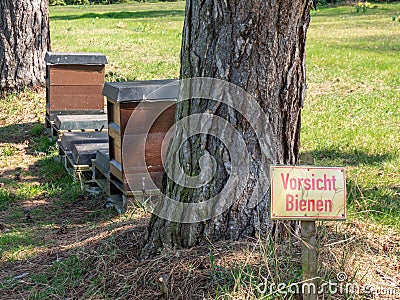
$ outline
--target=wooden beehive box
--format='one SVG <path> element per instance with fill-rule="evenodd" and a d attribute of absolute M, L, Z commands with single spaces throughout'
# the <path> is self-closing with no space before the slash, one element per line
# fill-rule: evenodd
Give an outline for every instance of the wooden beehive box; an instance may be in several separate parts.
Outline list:
<path fill-rule="evenodd" d="M 45 56 L 46 66 L 46 123 L 48 128 L 56 115 L 89 114 L 100 114 L 104 113 L 104 98 L 102 95 L 105 73 L 105 64 L 107 64 L 107 59 L 104 54 L 96 53 L 71 53 L 49 52 Z"/>
<path fill-rule="evenodd" d="M 137 182 L 136 187 L 141 190 L 149 186 L 147 182 L 142 182 L 143 174 L 148 171 L 151 175 L 152 180 L 159 187 L 161 183 L 163 175 L 163 170 L 161 158 L 161 144 L 167 132 L 174 123 L 175 107 L 178 91 L 177 80 L 151 80 L 149 81 L 137 81 L 114 83 L 106 83 L 103 90 L 103 95 L 107 97 L 107 104 L 109 144 L 111 191 L 116 188 L 124 192 L 131 191 L 132 185 L 128 186 L 124 170 L 130 168 L 129 178 L 137 176 Z M 129 148 L 130 153 L 124 159 L 122 151 L 124 138 L 124 134 L 129 134 L 132 138 L 132 130 L 127 130 L 127 126 L 129 119 L 135 110 L 135 123 L 139 125 L 135 129 L 133 134 L 140 136 L 139 140 L 145 141 L 145 159 L 139 156 L 141 145 L 130 145 Z M 157 112 L 162 111 L 153 123 L 150 129 L 140 125 L 143 124 Z"/>

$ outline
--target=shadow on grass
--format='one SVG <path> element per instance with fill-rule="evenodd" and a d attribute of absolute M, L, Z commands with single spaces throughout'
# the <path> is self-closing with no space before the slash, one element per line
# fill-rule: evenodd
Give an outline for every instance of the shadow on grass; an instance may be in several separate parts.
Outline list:
<path fill-rule="evenodd" d="M 356 216 L 356 218 L 369 220 L 371 218 L 380 224 L 388 225 L 398 229 L 400 225 L 399 221 L 400 219 L 400 186 L 372 186 L 366 187 L 351 179 L 347 178 L 346 182 L 347 186 L 347 193 L 348 203 L 352 208 L 353 212 Z"/>
<path fill-rule="evenodd" d="M 18 265 L 24 264 L 24 260 L 28 258 L 38 258 L 40 262 L 50 256 L 53 261 L 53 253 L 41 250 L 38 255 L 28 249 L 34 249 L 46 246 L 54 250 L 54 244 L 64 245 L 70 239 L 73 245 L 76 241 L 76 235 L 78 231 L 83 235 L 90 235 L 96 226 L 100 227 L 118 215 L 116 211 L 108 209 L 104 209 L 105 197 L 101 196 L 95 197 L 84 193 L 80 186 L 64 168 L 62 164 L 56 160 L 54 154 L 49 154 L 30 164 L 27 171 L 22 171 L 18 166 L 8 169 L 0 174 L 0 183 L 4 183 L 0 187 L 0 266 L 3 258 L 8 264 L 17 266 L 14 272 L 18 272 Z M 6 277 L 10 270 L 0 267 L 0 279 L 0 289 L 1 291 L 2 278 Z M 21 171 L 17 179 L 14 175 Z"/>
<path fill-rule="evenodd" d="M 347 189 L 347 203 L 352 207 L 352 212 L 356 214 L 359 219 L 372 219 L 379 223 L 395 227 L 400 227 L 400 185 L 394 185 L 387 186 L 381 185 L 371 185 L 366 186 L 358 182 L 351 178 L 347 177 L 346 181 Z M 379 166 L 388 161 L 396 159 L 395 155 L 389 153 L 372 155 L 362 151 L 358 150 L 351 152 L 346 152 L 330 149 L 320 149 L 311 153 L 316 161 L 316 165 L 343 166 L 348 166 L 352 167 L 365 166 L 374 167 Z M 307 163 L 302 164 L 307 165 Z"/>
<path fill-rule="evenodd" d="M 339 16 L 347 15 L 351 15 L 355 18 L 372 15 L 388 15 L 393 12 L 395 8 L 391 8 L 388 6 L 382 7 L 379 3 L 377 8 L 369 9 L 365 12 L 361 12 L 357 13 L 356 11 L 356 7 L 351 5 L 345 6 L 341 4 L 325 6 L 318 6 L 316 11 L 311 11 L 311 17 L 331 17 L 336 18 Z"/>
<path fill-rule="evenodd" d="M 100 196 L 96 197 L 85 194 L 60 163 L 54 159 L 54 155 L 48 155 L 30 164 L 29 169 L 35 170 L 29 177 L 40 183 L 40 187 L 34 194 L 22 197 L 17 194 L 12 202 L 0 206 L 0 299 L 16 299 L 20 297 L 32 299 L 48 299 L 53 298 L 57 295 L 56 299 L 66 299 L 65 295 L 75 296 L 76 288 L 81 287 L 81 299 L 86 299 L 87 291 L 96 282 L 98 277 L 103 277 L 104 268 L 98 264 L 98 259 L 112 263 L 129 247 L 129 259 L 125 257 L 127 261 L 137 255 L 143 234 L 145 234 L 148 220 L 146 216 L 139 215 L 135 218 L 124 216 L 116 220 L 117 214 L 115 210 L 104 209 L 105 197 Z M 25 177 L 21 173 L 21 178 L 17 180 L 8 180 L 8 186 L 0 187 L 0 191 L 8 189 L 11 184 L 20 185 L 26 184 Z M 19 281 L 11 278 L 22 274 L 29 274 L 28 285 L 25 280 Z M 80 285 L 85 280 L 86 288 Z M 0 205 L 3 200 L 0 192 Z M 96 279 L 91 277 L 94 271 Z M 102 270 L 98 275 L 96 269 Z M 91 291 L 94 295 L 97 291 Z"/>
<path fill-rule="evenodd" d="M 6 126 L 0 127 L 0 143 L 13 143 L 17 144 L 23 142 L 28 139 L 32 138 L 32 132 L 31 132 L 35 125 L 37 126 L 41 124 L 37 122 L 29 122 L 31 123 L 14 124 Z M 42 133 L 40 132 L 39 131 L 38 135 Z"/>
<path fill-rule="evenodd" d="M 323 162 L 330 161 L 334 161 L 334 162 L 344 166 L 352 166 L 367 165 L 371 165 L 371 166 L 380 164 L 383 162 L 393 159 L 393 155 L 388 153 L 372 155 L 358 150 L 351 152 L 345 152 L 337 150 L 329 149 L 322 149 L 311 152 L 315 159 Z"/>
<path fill-rule="evenodd" d="M 144 11 L 126 12 L 128 11 L 120 12 L 94 13 L 88 13 L 71 15 L 57 16 L 51 16 L 50 19 L 55 21 L 60 20 L 67 20 L 86 19 L 84 18 L 92 19 L 96 18 L 103 19 L 139 19 L 150 18 L 173 17 L 182 17 L 186 14 L 184 10 L 153 10 L 151 11 Z"/>
<path fill-rule="evenodd" d="M 391 53 L 396 56 L 400 50 L 400 44 L 395 41 L 400 41 L 400 34 L 391 34 L 389 38 L 387 35 L 375 34 L 377 35 L 371 35 L 360 38 L 360 37 L 349 38 L 343 39 L 340 44 L 331 45 L 337 52 L 341 49 L 352 51 L 356 48 L 360 50 L 381 54 Z"/>

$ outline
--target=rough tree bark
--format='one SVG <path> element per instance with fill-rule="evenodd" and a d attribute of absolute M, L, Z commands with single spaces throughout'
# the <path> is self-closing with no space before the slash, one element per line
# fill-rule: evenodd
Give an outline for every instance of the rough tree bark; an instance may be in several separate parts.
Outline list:
<path fill-rule="evenodd" d="M 310 2 L 305 0 L 282 0 L 276 1 L 254 0 L 243 1 L 225 0 L 187 0 L 181 55 L 181 78 L 208 77 L 226 80 L 242 88 L 255 97 L 267 116 L 277 141 L 274 157 L 267 157 L 268 163 L 293 164 L 298 162 L 300 135 L 300 113 L 305 95 L 305 54 L 306 34 L 309 23 Z M 257 206 L 252 208 L 247 206 L 253 185 L 250 181 L 241 197 L 224 213 L 208 221 L 192 224 L 171 222 L 153 215 L 149 225 L 147 239 L 141 254 L 145 256 L 153 254 L 162 247 L 190 247 L 206 241 L 213 241 L 221 239 L 240 239 L 258 234 L 269 235 L 275 228 L 269 217 L 269 194 L 259 201 Z M 242 132 L 252 157 L 251 174 L 256 177 L 261 154 L 257 141 L 246 120 L 235 114 L 234 118 L 227 108 L 209 101 L 192 100 L 178 103 L 176 115 L 177 120 L 191 114 L 208 111 L 225 118 Z M 185 166 L 185 173 L 193 175 L 199 174 L 199 156 L 206 150 L 220 162 L 225 150 L 214 137 L 199 135 L 189 139 L 180 155 L 181 164 Z M 164 192 L 170 197 L 185 202 L 194 202 L 205 201 L 209 196 L 222 188 L 229 174 L 223 164 L 218 164 L 217 175 L 205 189 L 187 189 L 167 179 Z"/>
<path fill-rule="evenodd" d="M 35 86 L 44 83 L 45 73 L 45 66 L 44 57 L 50 46 L 48 7 L 48 0 L 29 0 L 25 1 L 17 0 L 9 0 L 5 1 L 0 1 L 0 85 L 1 91 L 10 90 L 16 90 L 24 87 Z"/>

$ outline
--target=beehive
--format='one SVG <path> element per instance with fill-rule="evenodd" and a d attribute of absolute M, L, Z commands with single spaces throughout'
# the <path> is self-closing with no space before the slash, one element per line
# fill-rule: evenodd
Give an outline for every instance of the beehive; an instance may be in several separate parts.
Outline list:
<path fill-rule="evenodd" d="M 178 93 L 178 86 L 176 80 L 151 80 L 149 81 L 135 81 L 115 83 L 106 83 L 103 90 L 103 95 L 107 97 L 107 105 L 109 144 L 111 192 L 119 190 L 125 193 L 131 190 L 133 187 L 128 185 L 125 174 L 124 169 L 130 168 L 130 177 L 137 175 L 138 184 L 134 186 L 146 189 L 146 182 L 141 182 L 142 175 L 146 172 L 150 173 L 154 183 L 158 186 L 162 184 L 163 170 L 161 158 L 161 144 L 167 132 L 174 123 L 175 109 L 175 105 Z M 128 134 L 132 135 L 132 132 L 127 132 L 127 124 L 134 111 L 135 123 L 140 125 L 135 129 L 133 134 L 139 136 L 139 140 L 145 141 L 145 158 L 137 156 L 141 153 L 139 147 L 142 145 L 129 145 L 129 155 L 123 156 L 123 149 L 124 134 Z M 144 124 L 158 112 L 161 112 L 149 129 L 139 124 Z"/>
<path fill-rule="evenodd" d="M 105 70 L 105 64 L 107 64 L 107 59 L 103 54 L 97 53 L 70 53 L 48 52 L 45 57 L 46 65 L 46 124 L 48 128 L 57 115 L 86 114 L 100 114 L 104 113 L 104 98 L 102 95 L 102 89 L 104 84 Z"/>

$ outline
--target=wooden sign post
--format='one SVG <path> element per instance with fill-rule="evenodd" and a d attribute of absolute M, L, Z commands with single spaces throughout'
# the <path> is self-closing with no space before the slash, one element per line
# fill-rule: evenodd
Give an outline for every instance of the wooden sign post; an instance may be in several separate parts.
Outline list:
<path fill-rule="evenodd" d="M 304 284 L 302 290 L 304 300 L 312 300 L 317 299 L 318 292 L 317 277 L 316 226 L 315 220 L 346 220 L 346 193 L 345 168 L 302 166 L 271 166 L 270 174 L 271 178 L 271 218 L 278 220 L 301 220 L 302 248 L 302 271 Z"/>
<path fill-rule="evenodd" d="M 316 279 L 318 274 L 317 273 L 317 262 L 316 239 L 316 226 L 315 221 L 301 221 L 302 252 L 302 277 L 303 281 L 307 283 L 307 290 L 305 287 L 302 289 L 303 293 L 303 300 L 317 300 L 317 285 L 318 283 Z M 313 289 L 315 286 L 315 290 Z"/>

